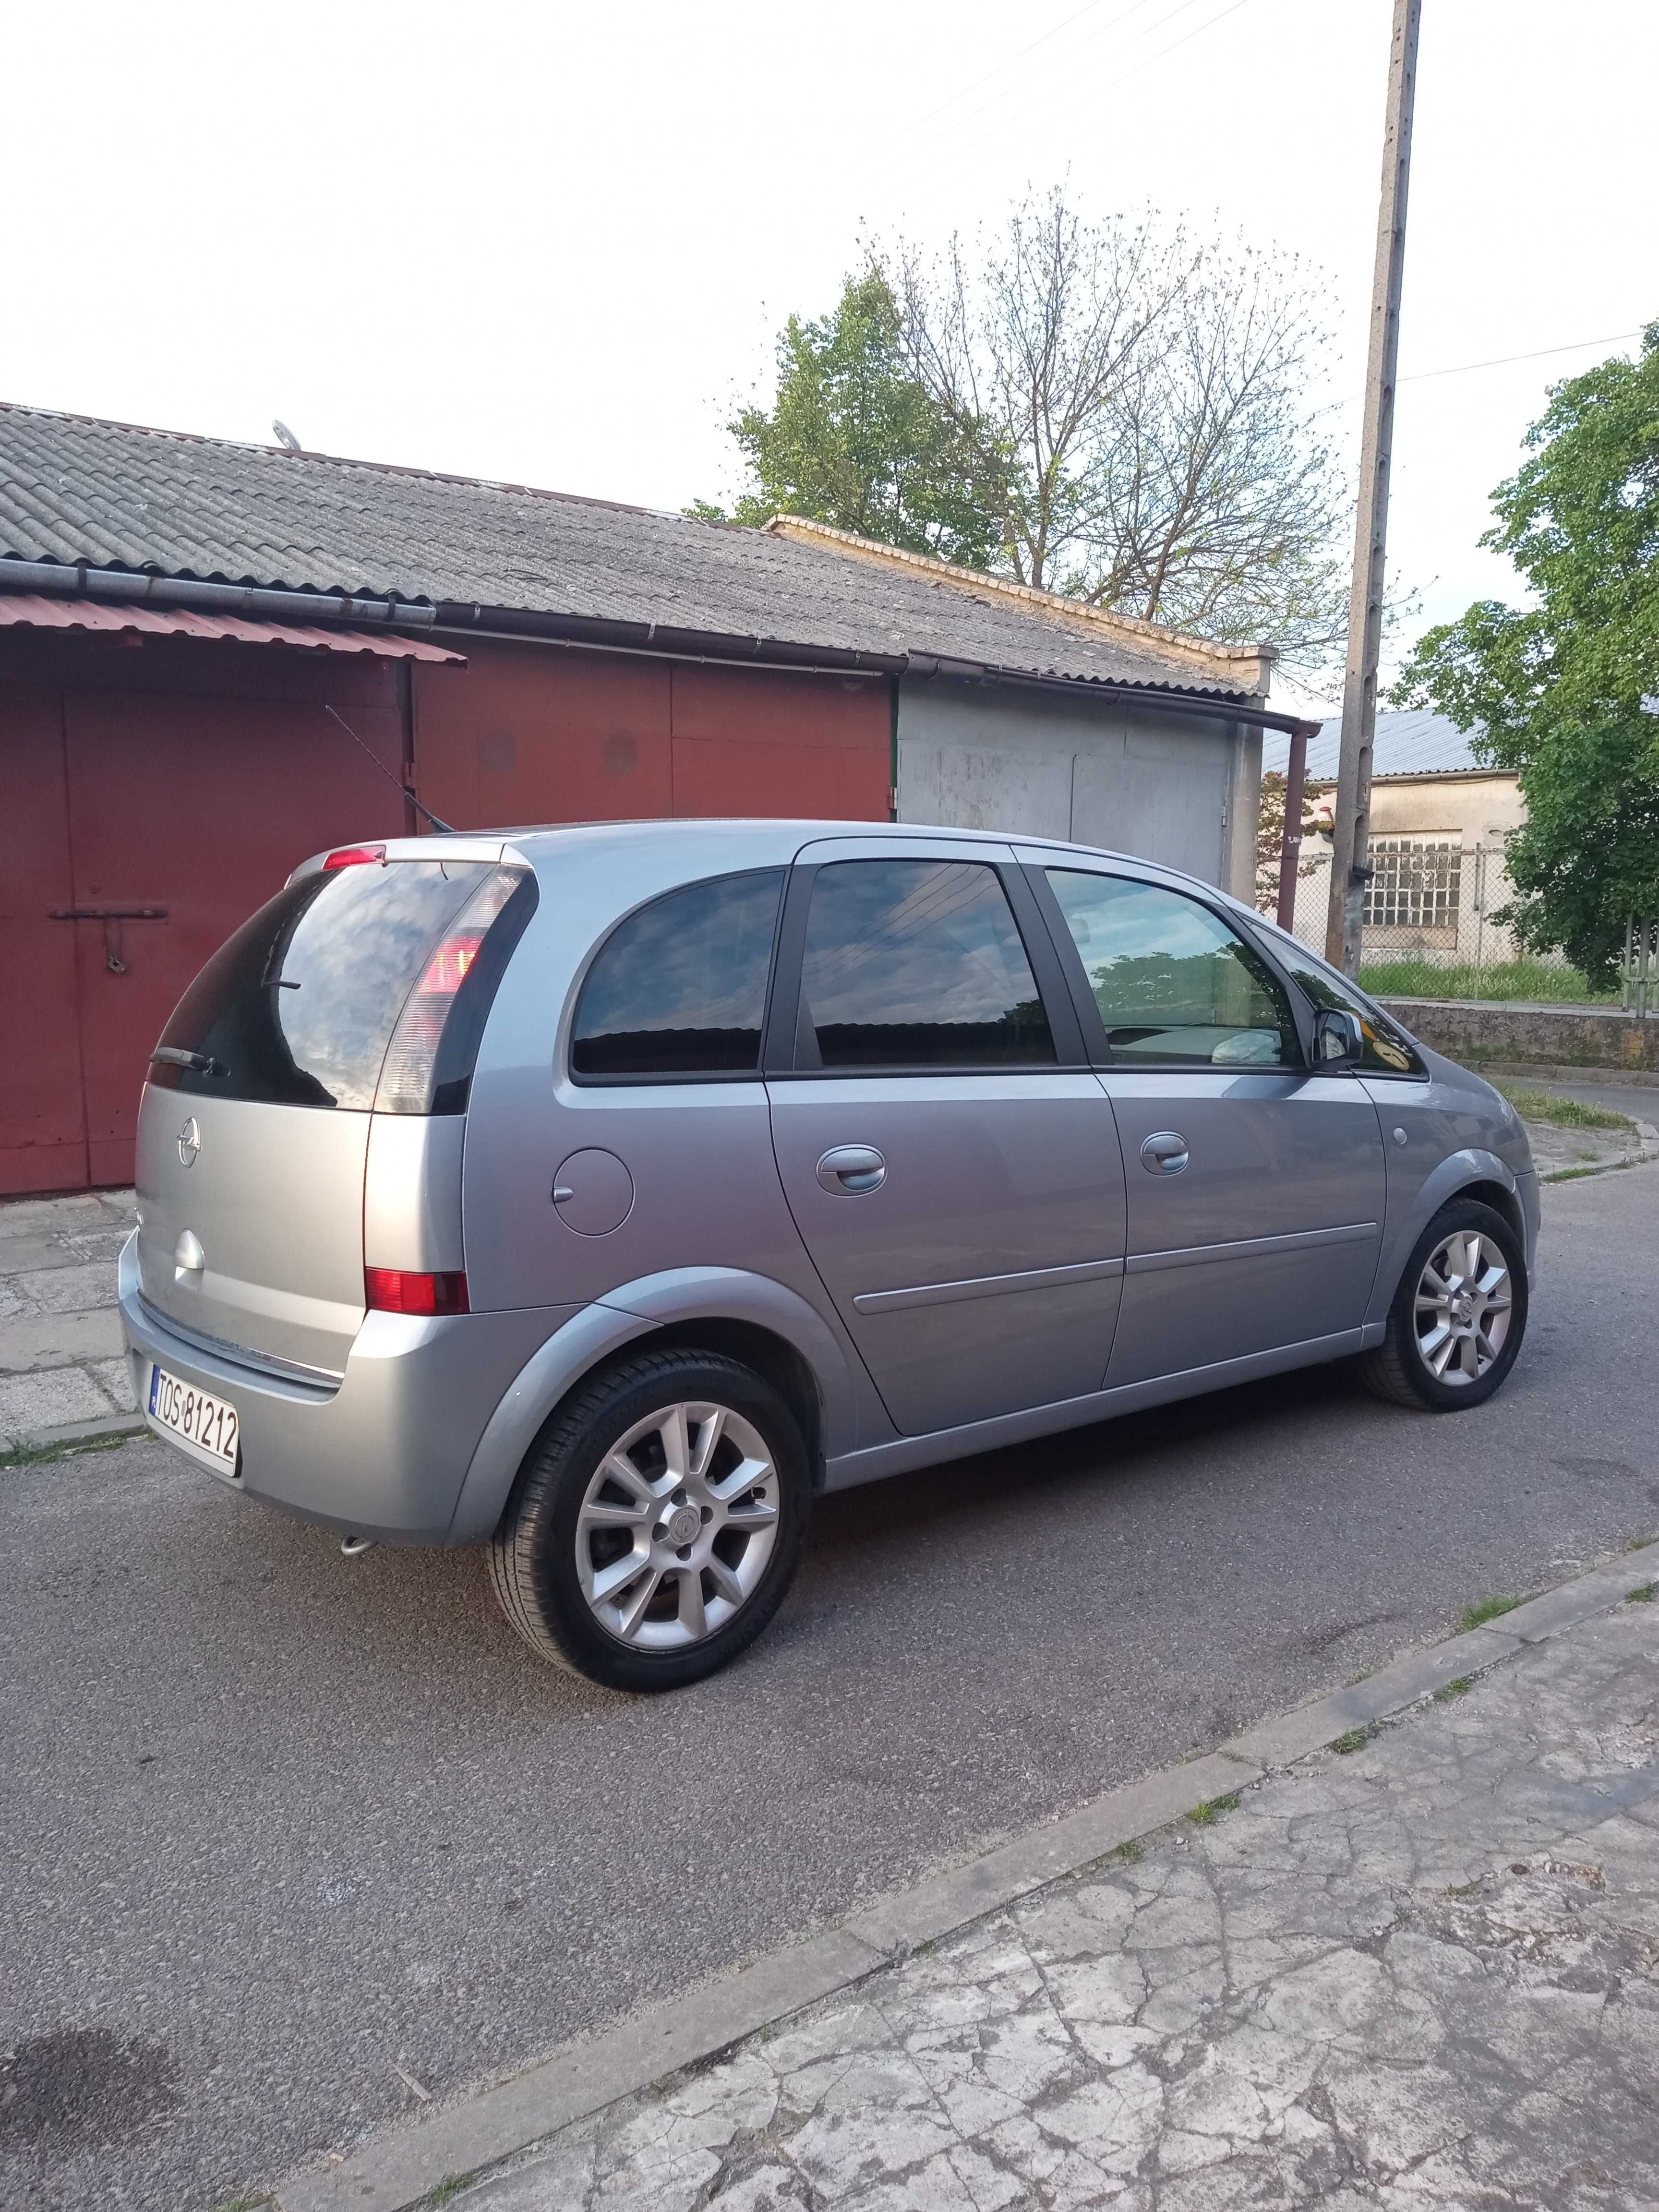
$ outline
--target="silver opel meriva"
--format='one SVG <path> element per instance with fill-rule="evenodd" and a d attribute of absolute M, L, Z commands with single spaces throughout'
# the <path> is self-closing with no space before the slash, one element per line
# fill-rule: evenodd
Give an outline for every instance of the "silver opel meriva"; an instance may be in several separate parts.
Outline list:
<path fill-rule="evenodd" d="M 1490 1086 L 1422 1048 L 1336 972 L 1224 895 L 1152 864 L 1044 842 L 893 825 L 704 820 L 429 837 L 343 849 L 308 860 L 208 963 L 167 1024 L 142 1101 L 138 1229 L 121 1256 L 120 1300 L 140 1403 L 153 1427 L 226 1484 L 367 1542 L 486 1543 L 506 1614 L 538 1654 L 629 1690 L 682 1685 L 730 1660 L 770 1620 L 797 1567 L 812 1493 L 1352 1353 L 1372 1387 L 1406 1405 L 1455 1412 L 1491 1397 L 1521 1347 L 1539 1192 L 1520 1122 Z"/>

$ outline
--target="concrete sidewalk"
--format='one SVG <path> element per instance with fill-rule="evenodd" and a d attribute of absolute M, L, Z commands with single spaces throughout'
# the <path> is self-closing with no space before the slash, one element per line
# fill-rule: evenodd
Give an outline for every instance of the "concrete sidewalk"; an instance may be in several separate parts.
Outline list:
<path fill-rule="evenodd" d="M 136 1221 L 134 1193 L 126 1190 L 21 1200 L 0 1205 L 0 1451 L 120 1431 L 138 1425 L 115 1303 L 115 1258 Z"/>
<path fill-rule="evenodd" d="M 495 2212 L 997 2212 L 1003 2207 L 1207 2212 L 1243 2205 L 1413 2212 L 1453 2206 L 1635 2212 L 1659 2202 L 1659 1618 L 1650 1549 L 1441 1649 L 1502 1650 L 1478 1680 L 1454 1675 L 1391 1723 L 1358 1728 L 1279 1772 L 1269 1737 L 1294 1748 L 1299 1715 L 1255 1731 L 1255 1780 L 1237 1749 L 1239 1783 L 1168 1827 L 911 1952 L 638 2093 L 579 2119 L 472 2183 L 446 2177 L 428 2202 Z M 341 2203 L 413 2201 L 370 2162 L 336 2167 Z M 323 2177 L 279 2193 L 283 2207 L 335 2199 Z M 687 1910 L 703 1881 L 742 1880 L 740 1865 L 687 1870 Z"/>

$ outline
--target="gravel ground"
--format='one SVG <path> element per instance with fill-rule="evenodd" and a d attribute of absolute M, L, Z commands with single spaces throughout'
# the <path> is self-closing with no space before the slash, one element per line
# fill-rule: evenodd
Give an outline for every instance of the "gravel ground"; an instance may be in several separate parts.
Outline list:
<path fill-rule="evenodd" d="M 202 2212 L 413 2100 L 525 2060 L 571 2033 L 723 1967 L 890 1886 L 1346 1680 L 1449 1626 L 1471 1599 L 1543 1585 L 1659 1525 L 1650 1321 L 1659 1297 L 1659 1165 L 1551 1188 L 1531 1340 L 1506 1392 L 1478 1413 L 1437 1421 L 1359 1399 L 1335 1371 L 1287 1378 L 825 1501 L 796 1592 L 764 1643 L 737 1669 L 668 1700 L 632 1702 L 538 1667 L 494 1613 L 477 1556 L 380 1551 L 348 1565 L 328 1537 L 230 1494 L 149 1440 L 0 1474 L 0 2203 Z"/>

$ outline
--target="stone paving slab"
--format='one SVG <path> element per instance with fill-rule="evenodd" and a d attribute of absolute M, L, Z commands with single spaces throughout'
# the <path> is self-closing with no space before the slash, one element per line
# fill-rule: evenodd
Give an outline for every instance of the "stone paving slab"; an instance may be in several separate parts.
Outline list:
<path fill-rule="evenodd" d="M 1235 1805 L 1110 1856 L 666 2081 L 568 2127 L 527 2157 L 447 2199 L 471 2212 L 993 2212 L 1000 2207 L 1207 2212 L 1243 2205 L 1409 2212 L 1452 2206 L 1638 2212 L 1659 2202 L 1659 1606 L 1638 1602 L 1524 1647 L 1468 1690 L 1431 1702 L 1346 1757 L 1330 1752 L 1243 1789 Z"/>
<path fill-rule="evenodd" d="M 115 1260 L 136 1219 L 134 1193 L 127 1190 L 13 1201 L 0 1205 L 0 1450 L 99 1435 L 132 1424 L 135 1407 L 115 1299 Z"/>

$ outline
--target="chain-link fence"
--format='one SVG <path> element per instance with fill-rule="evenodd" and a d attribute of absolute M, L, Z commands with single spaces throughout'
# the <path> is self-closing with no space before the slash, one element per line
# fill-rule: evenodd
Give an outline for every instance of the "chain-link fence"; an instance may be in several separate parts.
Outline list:
<path fill-rule="evenodd" d="M 1457 832 L 1376 835 L 1369 845 L 1370 878 L 1364 900 L 1361 981 L 1379 994 L 1444 999 L 1528 1000 L 1572 1004 L 1598 994 L 1561 952 L 1538 955 L 1521 950 L 1510 931 L 1492 917 L 1512 896 L 1502 842 L 1465 842 Z M 1296 893 L 1294 934 L 1318 951 L 1324 951 L 1331 864 L 1331 845 L 1324 836 L 1304 836 Z"/>

